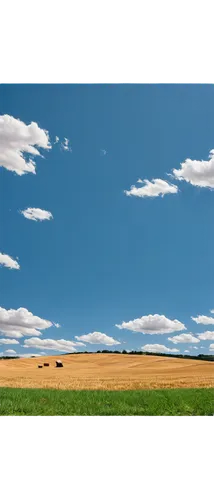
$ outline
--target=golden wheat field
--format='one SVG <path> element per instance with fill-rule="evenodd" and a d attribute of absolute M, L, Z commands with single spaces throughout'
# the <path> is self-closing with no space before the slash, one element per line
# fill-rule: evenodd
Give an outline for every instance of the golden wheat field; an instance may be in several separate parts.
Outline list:
<path fill-rule="evenodd" d="M 55 360 L 58 358 L 54 356 L 49 356 L 37 358 L 23 359 L 0 360 L 0 387 L 10 387 L 74 389 L 130 390 L 135 389 L 170 388 L 183 388 L 187 387 L 191 388 L 214 387 L 214 363 L 211 362 L 154 356 L 148 356 L 113 354 L 74 354 L 61 356 L 63 363 L 63 368 L 55 368 Z M 38 364 L 42 364 L 45 362 L 51 363 L 49 367 L 44 367 L 38 370 Z"/>

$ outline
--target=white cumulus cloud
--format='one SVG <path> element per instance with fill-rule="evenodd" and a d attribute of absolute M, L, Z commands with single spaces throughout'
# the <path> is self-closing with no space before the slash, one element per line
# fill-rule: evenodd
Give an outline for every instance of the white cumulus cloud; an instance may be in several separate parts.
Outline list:
<path fill-rule="evenodd" d="M 5 352 L 6 355 L 16 355 L 16 351 L 12 349 L 7 349 Z"/>
<path fill-rule="evenodd" d="M 126 190 L 125 193 L 127 196 L 146 197 L 156 197 L 160 196 L 162 197 L 166 194 L 173 194 L 178 192 L 178 187 L 175 185 L 168 183 L 168 182 L 161 179 L 152 179 L 152 181 L 145 179 L 143 182 L 144 182 L 144 186 L 140 187 L 134 186 L 136 185 L 131 186 L 130 190 Z M 142 179 L 138 179 L 137 183 L 142 182 L 141 180 Z"/>
<path fill-rule="evenodd" d="M 5 338 L 0 338 L 0 345 L 3 344 L 1 345 L 5 344 L 7 345 L 11 344 L 9 345 L 19 344 L 19 341 L 15 339 Z"/>
<path fill-rule="evenodd" d="M 36 165 L 33 159 L 34 156 L 41 156 L 38 148 L 48 149 L 52 148 L 49 142 L 49 135 L 47 131 L 39 127 L 37 123 L 31 121 L 31 124 L 27 125 L 20 120 L 8 115 L 0 115 L 0 165 L 10 171 L 14 172 L 20 176 L 27 173 L 36 173 Z M 28 155 L 28 159 L 26 158 L 26 154 Z"/>
<path fill-rule="evenodd" d="M 106 335 L 106 334 L 99 332 L 95 332 L 91 333 L 79 336 L 75 336 L 76 339 L 87 343 L 94 344 L 101 344 L 109 346 L 121 344 L 122 343 L 118 341 L 111 337 Z"/>
<path fill-rule="evenodd" d="M 205 332 L 198 334 L 198 338 L 201 340 L 214 340 L 214 331 L 205 331 Z"/>
<path fill-rule="evenodd" d="M 214 309 L 210 310 L 210 313 L 213 314 L 214 314 Z"/>
<path fill-rule="evenodd" d="M 211 150 L 209 156 L 209 160 L 192 160 L 188 158 L 182 163 L 180 169 L 174 169 L 173 172 L 174 177 L 180 180 L 183 180 L 195 186 L 211 188 L 214 188 L 214 150 Z"/>
<path fill-rule="evenodd" d="M 24 336 L 38 336 L 43 333 L 39 330 L 43 330 L 55 326 L 52 322 L 33 315 L 32 313 L 25 308 L 13 309 L 7 310 L 0 307 L 0 332 L 9 337 L 20 338 Z"/>
<path fill-rule="evenodd" d="M 184 350 L 185 353 L 189 353 L 191 351 L 187 350 Z"/>
<path fill-rule="evenodd" d="M 58 351 L 63 352 L 75 352 L 77 346 L 84 346 L 85 344 L 81 342 L 77 342 L 61 339 L 62 340 L 46 339 L 35 338 L 32 338 L 24 340 L 24 346 L 22 347 L 28 348 L 32 348 Z"/>
<path fill-rule="evenodd" d="M 69 147 L 69 142 L 70 142 L 68 138 L 65 137 L 63 141 L 61 142 L 61 146 L 63 150 L 68 151 L 70 151 L 71 153 L 72 150 L 70 146 Z"/>
<path fill-rule="evenodd" d="M 206 325 L 210 324 L 214 324 L 214 317 L 210 317 L 202 315 L 198 315 L 197 317 L 192 317 L 190 318 L 198 324 L 202 324 Z"/>
<path fill-rule="evenodd" d="M 197 343 L 201 341 L 197 338 L 191 333 L 185 333 L 173 337 L 169 337 L 168 340 L 175 344 L 182 343 Z"/>
<path fill-rule="evenodd" d="M 20 269 L 20 265 L 19 264 L 16 260 L 9 256 L 10 255 L 0 253 L 0 265 L 4 266 L 10 269 Z"/>
<path fill-rule="evenodd" d="M 154 344 L 147 344 L 143 346 L 140 348 L 144 351 L 145 351 L 153 353 L 178 353 L 179 351 L 178 349 L 174 348 L 171 349 L 165 346 L 166 345 Z"/>
<path fill-rule="evenodd" d="M 120 329 L 130 330 L 134 332 L 139 332 L 147 334 L 158 334 L 171 333 L 177 331 L 186 330 L 185 325 L 176 319 L 172 321 L 163 315 L 155 314 L 153 315 L 143 316 L 140 318 L 127 322 L 121 322 L 123 323 L 114 325 Z"/>
<path fill-rule="evenodd" d="M 52 213 L 48 211 L 38 208 L 30 208 L 30 207 L 20 212 L 26 218 L 34 221 L 38 221 L 51 220 L 53 217 Z"/>
<path fill-rule="evenodd" d="M 209 350 L 212 352 L 214 352 L 214 344 L 210 344 Z"/>

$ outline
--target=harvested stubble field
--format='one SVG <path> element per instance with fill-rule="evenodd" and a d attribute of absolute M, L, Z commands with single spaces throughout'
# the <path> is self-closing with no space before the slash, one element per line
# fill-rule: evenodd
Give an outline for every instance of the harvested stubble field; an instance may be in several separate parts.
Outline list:
<path fill-rule="evenodd" d="M 214 387 L 214 363 L 205 361 L 154 356 L 113 354 L 74 354 L 61 356 L 64 368 L 55 368 L 55 357 L 53 356 L 25 359 L 0 360 L 0 387 L 25 388 L 46 388 L 78 390 L 123 390 L 146 389 L 187 388 L 207 388 Z M 49 367 L 37 368 L 38 364 L 42 364 L 45 362 L 51 363 Z"/>

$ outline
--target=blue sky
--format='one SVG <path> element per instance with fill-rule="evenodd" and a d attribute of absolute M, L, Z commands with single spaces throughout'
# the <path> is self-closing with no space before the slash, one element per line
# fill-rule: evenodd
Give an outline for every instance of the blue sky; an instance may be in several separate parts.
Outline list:
<path fill-rule="evenodd" d="M 39 128 L 48 131 L 52 148 L 44 149 L 36 146 L 43 156 L 32 156 L 36 164 L 36 174 L 18 175 L 3 165 L 0 169 L 1 197 L 1 252 L 18 260 L 21 269 L 10 269 L 3 264 L 0 269 L 1 286 L 0 307 L 6 310 L 24 308 L 37 317 L 62 325 L 41 329 L 39 339 L 68 340 L 75 342 L 75 337 L 100 331 L 122 343 L 109 348 L 117 349 L 139 349 L 145 345 L 158 344 L 170 349 L 188 350 L 192 353 L 207 353 L 214 339 L 174 344 L 168 337 L 192 332 L 196 339 L 199 332 L 214 331 L 214 324 L 201 318 L 199 325 L 190 318 L 201 315 L 214 319 L 210 310 L 214 309 L 214 272 L 213 259 L 214 251 L 213 218 L 212 163 L 209 171 L 202 171 L 214 144 L 213 118 L 214 108 L 214 87 L 203 85 L 1 85 L 0 90 L 0 113 L 21 120 L 27 127 L 32 121 L 37 123 Z M 187 328 L 163 334 L 148 334 L 117 326 L 149 315 L 163 315 L 169 320 L 181 322 Z M 127 196 L 124 191 L 135 185 L 138 190 L 145 185 L 136 182 L 140 179 L 161 179 L 178 187 L 178 192 L 154 197 Z M 22 347 L 33 335 L 17 337 L 18 345 L 1 345 L 1 338 L 15 338 L 3 329 L 0 339 L 0 352 L 13 348 L 18 353 L 41 353 L 37 347 Z M 179 170 L 186 159 L 197 160 L 202 173 L 200 182 L 196 181 L 193 173 L 193 184 L 187 181 L 188 175 L 192 175 L 192 163 L 183 173 L 183 179 L 168 176 L 174 169 Z M 35 207 L 51 212 L 52 220 L 36 221 L 27 219 L 20 213 L 29 207 Z M 87 342 L 77 350 L 95 350 L 108 348 L 105 344 L 91 344 Z M 69 139 L 72 151 L 63 149 L 64 137 Z M 51 355 L 59 350 L 48 350 L 44 347 L 43 351 Z M 54 145 L 56 135 L 61 140 Z M 199 187 L 202 181 L 207 187 Z"/>

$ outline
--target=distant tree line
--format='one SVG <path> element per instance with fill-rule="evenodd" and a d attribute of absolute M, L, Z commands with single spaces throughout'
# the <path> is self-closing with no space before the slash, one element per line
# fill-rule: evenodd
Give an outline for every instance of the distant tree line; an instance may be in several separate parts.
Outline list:
<path fill-rule="evenodd" d="M 178 354 L 158 353 L 154 353 L 143 351 L 137 351 L 133 350 L 131 351 L 121 350 L 123 351 L 115 350 L 109 350 L 105 349 L 103 350 L 99 350 L 95 352 L 91 352 L 86 351 L 71 353 L 64 353 L 64 355 L 71 354 L 96 354 L 94 353 L 101 354 L 118 354 L 135 355 L 158 356 L 175 358 L 188 359 L 204 360 L 209 361 L 214 361 L 214 355 L 204 354 L 194 355 Z"/>
<path fill-rule="evenodd" d="M 0 359 L 19 359 L 19 356 L 0 356 Z"/>

